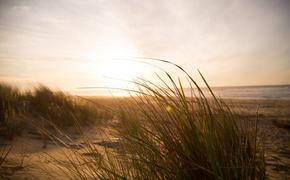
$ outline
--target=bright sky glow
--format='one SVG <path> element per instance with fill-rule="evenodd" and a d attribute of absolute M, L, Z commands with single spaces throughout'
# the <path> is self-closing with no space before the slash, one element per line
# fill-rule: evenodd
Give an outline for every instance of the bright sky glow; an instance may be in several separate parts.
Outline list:
<path fill-rule="evenodd" d="M 251 85 L 290 84 L 290 1 L 286 0 L 223 0 L 219 1 L 203 0 L 148 0 L 144 1 L 134 0 L 89 0 L 85 1 L 71 0 L 48 1 L 30 0 L 0 0 L 0 80 L 22 85 L 28 85 L 39 83 L 70 90 L 83 86 L 115 86 L 124 87 L 128 85 L 122 82 L 106 78 L 108 77 L 131 80 L 137 77 L 150 75 L 149 67 L 141 64 L 119 60 L 138 56 L 168 59 L 182 66 L 196 77 L 197 68 L 201 70 L 211 85 L 216 86 Z M 175 75 L 179 75 L 177 72 L 169 70 Z"/>

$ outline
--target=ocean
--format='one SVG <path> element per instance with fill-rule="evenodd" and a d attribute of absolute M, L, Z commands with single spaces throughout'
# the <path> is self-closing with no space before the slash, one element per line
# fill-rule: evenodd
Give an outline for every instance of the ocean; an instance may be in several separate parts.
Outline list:
<path fill-rule="evenodd" d="M 290 100 L 290 85 L 276 85 L 274 86 L 247 86 L 227 87 L 213 87 L 212 89 L 215 95 L 226 99 L 260 99 L 281 100 Z M 206 96 L 210 96 L 210 94 L 208 90 L 204 89 Z M 189 89 L 187 93 L 185 94 L 190 95 Z"/>
<path fill-rule="evenodd" d="M 224 87 L 212 87 L 212 89 L 215 95 L 222 98 L 227 99 L 255 99 L 259 100 L 263 99 L 276 100 L 290 100 L 290 85 L 273 85 L 269 86 L 246 86 Z M 114 96 L 129 96 L 128 92 L 127 91 L 117 90 L 118 91 L 114 90 L 109 91 L 109 89 L 97 89 L 91 88 L 93 89 L 85 89 L 76 91 L 72 91 L 72 93 L 77 95 L 92 96 L 110 96 L 114 93 Z M 202 88 L 206 96 L 210 97 L 211 95 L 208 89 L 206 88 Z M 189 88 L 185 88 L 185 92 L 186 96 L 190 97 L 191 93 Z"/>

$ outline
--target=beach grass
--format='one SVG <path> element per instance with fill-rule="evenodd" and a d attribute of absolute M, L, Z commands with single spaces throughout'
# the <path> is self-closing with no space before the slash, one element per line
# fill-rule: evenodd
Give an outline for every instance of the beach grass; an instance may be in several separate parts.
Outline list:
<path fill-rule="evenodd" d="M 21 132 L 25 127 L 29 123 L 43 124 L 46 123 L 46 125 L 52 124 L 62 129 L 65 129 L 74 126 L 76 118 L 79 125 L 89 125 L 95 123 L 101 123 L 106 120 L 112 118 L 112 114 L 97 107 L 91 103 L 86 101 L 81 98 L 67 94 L 61 91 L 52 90 L 45 86 L 40 85 L 31 90 L 25 91 L 21 91 L 17 88 L 5 83 L 0 83 L 0 136 L 7 138 L 11 138 Z"/>
<path fill-rule="evenodd" d="M 85 149 L 92 156 L 84 156 L 76 151 L 66 155 L 70 163 L 60 167 L 74 179 L 88 179 L 92 178 L 103 179 L 265 179 L 265 166 L 264 151 L 257 139 L 257 122 L 252 126 L 238 117 L 224 101 L 214 95 L 204 77 L 200 72 L 201 77 L 211 93 L 212 97 L 206 97 L 201 89 L 191 76 L 179 66 L 173 64 L 185 74 L 192 92 L 190 97 L 186 96 L 184 90 L 185 84 L 165 71 L 166 79 L 156 75 L 161 84 L 143 79 L 133 81 L 138 90 L 128 90 L 128 94 L 134 92 L 129 100 L 115 102 L 118 108 L 113 110 L 118 120 L 117 137 L 120 143 L 117 151 L 105 150 L 105 154 L 101 152 L 88 140 Z"/>
<path fill-rule="evenodd" d="M 18 89 L 7 84 L 1 82 L 0 87 L 0 133 L 1 137 L 11 137 L 21 131 L 20 130 L 22 125 L 22 121 L 19 117 L 23 114 L 26 108 L 25 109 L 24 101 L 24 97 Z"/>

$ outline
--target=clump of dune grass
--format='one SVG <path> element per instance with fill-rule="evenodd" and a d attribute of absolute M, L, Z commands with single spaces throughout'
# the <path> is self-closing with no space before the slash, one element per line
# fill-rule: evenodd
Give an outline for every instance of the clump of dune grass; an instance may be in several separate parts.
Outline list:
<path fill-rule="evenodd" d="M 257 141 L 257 126 L 248 129 L 247 122 L 240 119 L 235 115 L 222 99 L 216 97 L 202 75 L 200 74 L 212 95 L 211 97 L 206 97 L 201 89 L 194 79 L 183 69 L 179 66 L 170 62 L 161 60 L 164 62 L 172 64 L 182 71 L 188 80 L 191 92 L 190 96 L 186 95 L 185 90 L 185 85 L 178 79 L 165 72 L 166 78 L 162 78 L 158 74 L 157 76 L 161 83 L 152 82 L 145 79 L 139 79 L 133 82 L 138 89 L 131 98 L 132 100 L 125 103 L 119 103 L 119 107 L 116 111 L 119 122 L 118 136 L 122 152 L 107 151 L 102 155 L 96 147 L 89 143 L 87 144 L 86 151 L 96 155 L 85 157 L 80 155 L 75 151 L 73 156 L 69 156 L 70 165 L 63 166 L 73 178 L 80 179 L 96 178 L 101 179 L 265 179 L 265 170 L 264 151 Z"/>
<path fill-rule="evenodd" d="M 90 103 L 85 101 L 80 98 L 74 97 L 64 93 L 61 91 L 53 91 L 48 88 L 44 86 L 40 86 L 36 88 L 31 94 L 29 99 L 30 105 L 30 112 L 36 115 L 46 119 L 61 128 L 70 127 L 75 124 L 75 119 L 78 119 L 78 124 L 82 125 L 86 125 L 94 123 L 99 121 L 99 124 L 103 120 L 111 118 L 111 114 L 104 110 L 97 108 Z"/>
<path fill-rule="evenodd" d="M 20 117 L 22 115 L 26 112 L 26 107 L 24 102 L 24 97 L 19 90 L 19 89 L 13 87 L 7 84 L 1 83 L 0 84 L 0 136 L 3 137 L 8 138 L 19 132 L 21 128 L 22 124 Z"/>
<path fill-rule="evenodd" d="M 0 83 L 0 135 L 6 138 L 11 138 L 15 135 L 19 134 L 24 127 L 26 123 L 36 123 L 46 124 L 47 125 L 52 124 L 62 129 L 66 129 L 75 125 L 75 119 L 78 119 L 78 125 L 88 125 L 94 123 L 99 123 L 112 117 L 112 114 L 105 110 L 97 107 L 79 97 L 73 96 L 60 91 L 52 90 L 45 86 L 40 85 L 29 91 L 21 91 L 17 88 L 4 83 Z"/>

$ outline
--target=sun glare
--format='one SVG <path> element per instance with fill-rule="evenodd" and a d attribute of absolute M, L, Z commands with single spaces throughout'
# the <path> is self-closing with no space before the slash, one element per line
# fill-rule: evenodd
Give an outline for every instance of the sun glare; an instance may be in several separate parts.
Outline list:
<path fill-rule="evenodd" d="M 112 60 L 107 60 L 103 65 L 103 67 L 101 71 L 102 75 L 106 78 L 111 78 L 116 80 L 120 79 L 127 80 L 132 80 L 141 75 L 143 71 L 142 64 L 138 64 L 138 62 L 134 62 L 126 60 L 114 60 L 110 59 Z"/>
<path fill-rule="evenodd" d="M 137 50 L 129 43 L 125 41 L 126 42 L 118 43 L 113 43 L 109 46 L 105 46 L 102 52 L 100 52 L 101 54 L 102 59 L 101 70 L 101 74 L 105 80 L 108 87 L 121 88 L 126 88 L 131 84 L 127 81 L 131 81 L 135 79 L 143 74 L 145 70 L 144 65 L 133 60 L 132 61 L 132 57 L 137 56 Z"/>

